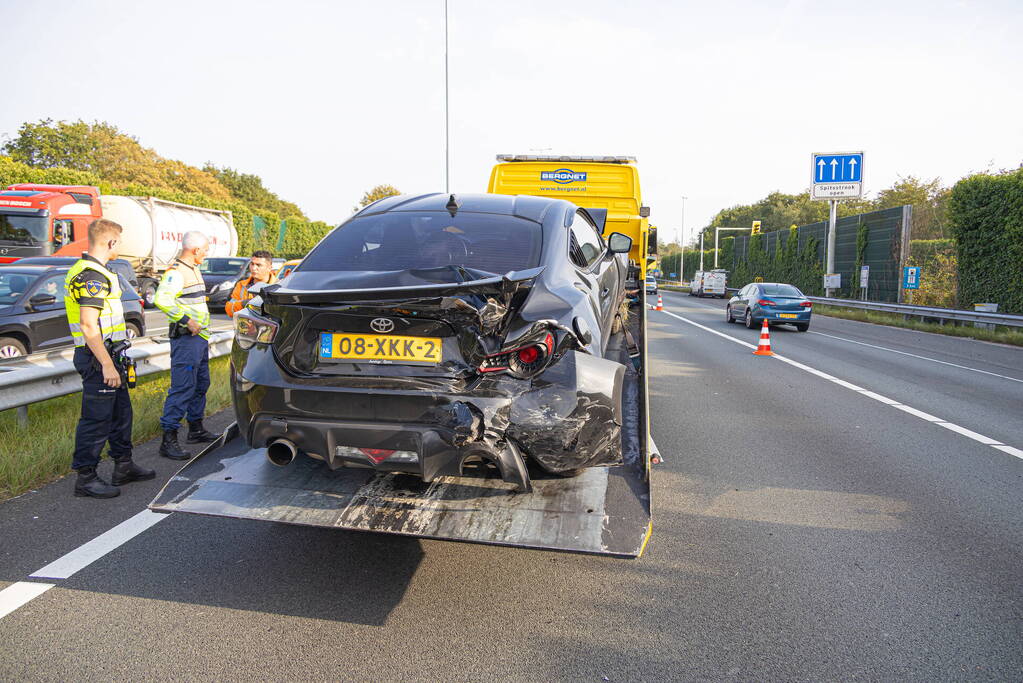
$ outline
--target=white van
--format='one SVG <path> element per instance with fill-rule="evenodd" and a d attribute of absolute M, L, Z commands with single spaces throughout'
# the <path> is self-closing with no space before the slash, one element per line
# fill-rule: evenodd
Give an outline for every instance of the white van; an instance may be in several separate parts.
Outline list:
<path fill-rule="evenodd" d="M 717 296 L 724 299 L 726 295 L 727 271 L 720 269 L 710 271 L 697 271 L 694 276 L 690 284 L 690 296 Z"/>

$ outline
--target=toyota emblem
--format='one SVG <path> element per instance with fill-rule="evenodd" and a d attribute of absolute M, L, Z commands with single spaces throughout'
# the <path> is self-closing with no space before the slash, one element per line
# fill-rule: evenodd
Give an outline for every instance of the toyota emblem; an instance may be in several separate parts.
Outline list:
<path fill-rule="evenodd" d="M 379 333 L 388 333 L 393 331 L 395 327 L 394 323 L 391 319 L 385 318 L 376 318 L 371 321 L 370 326 L 373 330 Z"/>

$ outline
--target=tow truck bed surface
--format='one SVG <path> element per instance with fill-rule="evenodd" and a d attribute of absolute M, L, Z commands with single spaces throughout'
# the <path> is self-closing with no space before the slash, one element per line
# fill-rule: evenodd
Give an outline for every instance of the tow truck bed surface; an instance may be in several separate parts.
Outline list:
<path fill-rule="evenodd" d="M 638 558 L 651 531 L 646 415 L 645 378 L 632 367 L 623 335 L 616 335 L 607 356 L 622 358 L 627 368 L 624 391 L 623 466 L 589 468 L 576 478 L 544 476 L 531 469 L 533 492 L 519 493 L 493 473 L 480 472 L 480 476 L 442 477 L 428 484 L 414 476 L 344 468 L 332 471 L 323 462 L 302 456 L 285 468 L 276 467 L 267 460 L 264 448 L 250 449 L 235 424 L 172 478 L 149 507 L 156 512 L 176 512 L 405 535 L 427 538 Z M 643 308 L 632 326 L 642 345 Z"/>

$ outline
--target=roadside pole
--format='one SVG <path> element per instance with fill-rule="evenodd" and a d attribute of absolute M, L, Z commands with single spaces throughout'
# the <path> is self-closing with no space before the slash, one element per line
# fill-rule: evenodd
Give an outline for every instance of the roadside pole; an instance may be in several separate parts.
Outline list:
<path fill-rule="evenodd" d="M 826 273 L 831 274 L 835 272 L 835 255 L 836 243 L 837 221 L 837 200 L 830 200 L 829 222 L 827 244 Z M 825 291 L 825 297 L 832 297 L 834 289 L 828 288 Z"/>
<path fill-rule="evenodd" d="M 680 244 L 680 248 L 679 281 L 679 286 L 681 287 L 683 282 L 684 276 L 684 244 Z"/>
<path fill-rule="evenodd" d="M 450 128 L 449 105 L 449 75 L 448 42 L 448 2 L 445 0 L 444 9 L 444 21 L 445 25 L 444 36 L 444 72 L 445 94 L 444 106 L 445 116 L 445 194 L 450 193 Z"/>
<path fill-rule="evenodd" d="M 705 232 L 701 231 L 700 240 L 700 266 L 699 270 L 702 272 L 704 269 L 704 265 L 703 261 L 704 255 L 704 233 Z"/>

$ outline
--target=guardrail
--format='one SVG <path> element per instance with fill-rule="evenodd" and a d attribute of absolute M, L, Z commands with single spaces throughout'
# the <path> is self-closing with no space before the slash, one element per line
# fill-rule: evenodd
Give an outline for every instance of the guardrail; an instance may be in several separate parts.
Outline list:
<path fill-rule="evenodd" d="M 997 313 L 991 313 L 943 308 L 879 302 L 840 299 L 821 297 L 807 297 L 811 302 L 821 304 L 900 314 L 905 316 L 962 322 L 967 322 L 1023 328 L 1023 316 Z"/>
<path fill-rule="evenodd" d="M 1016 315 L 934 307 L 867 301 L 808 296 L 807 298 L 814 303 L 882 312 L 886 312 L 924 319 L 937 319 L 943 322 L 947 320 L 987 325 L 996 325 L 1019 328 L 1023 328 L 1023 316 Z M 726 293 L 733 295 L 742 288 L 726 288 Z"/>
<path fill-rule="evenodd" d="M 0 411 L 18 407 L 18 418 L 23 424 L 27 422 L 27 406 L 34 403 L 78 392 L 82 389 L 81 379 L 72 362 L 74 349 L 70 348 L 40 359 L 34 359 L 27 365 L 0 367 Z M 158 341 L 151 338 L 146 338 L 130 349 L 129 354 L 136 362 L 138 375 L 143 376 L 169 370 L 171 365 L 169 341 Z M 210 359 L 230 353 L 234 330 L 214 331 L 210 339 Z"/>

